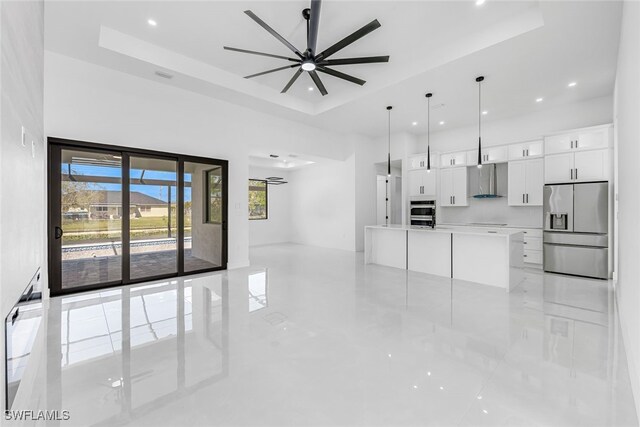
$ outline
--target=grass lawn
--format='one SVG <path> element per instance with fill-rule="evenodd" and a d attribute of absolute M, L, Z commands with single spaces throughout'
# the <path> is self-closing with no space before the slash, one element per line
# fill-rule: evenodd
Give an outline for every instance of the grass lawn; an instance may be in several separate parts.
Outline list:
<path fill-rule="evenodd" d="M 65 233 L 97 231 L 121 230 L 121 219 L 114 220 L 75 220 L 63 221 L 63 229 Z M 165 228 L 169 227 L 167 217 L 144 217 L 142 218 L 135 218 L 130 220 L 131 230 L 139 230 Z M 185 217 L 185 226 L 191 226 L 191 216 Z M 172 217 L 172 228 L 177 225 L 177 218 Z"/>

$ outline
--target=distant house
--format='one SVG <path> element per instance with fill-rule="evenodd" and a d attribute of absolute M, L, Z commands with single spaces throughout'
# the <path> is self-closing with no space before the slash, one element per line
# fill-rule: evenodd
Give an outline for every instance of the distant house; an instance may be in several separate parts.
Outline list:
<path fill-rule="evenodd" d="M 93 201 L 89 206 L 89 214 L 91 219 L 116 219 L 122 217 L 122 191 L 93 190 L 94 196 Z M 159 217 L 168 216 L 168 210 L 169 206 L 168 202 L 153 197 L 140 192 L 130 192 L 130 218 L 153 217 Z"/>

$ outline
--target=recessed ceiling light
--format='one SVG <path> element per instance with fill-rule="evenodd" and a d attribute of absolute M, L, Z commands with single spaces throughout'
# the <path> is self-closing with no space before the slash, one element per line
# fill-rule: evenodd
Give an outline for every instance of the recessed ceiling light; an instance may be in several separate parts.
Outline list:
<path fill-rule="evenodd" d="M 312 91 L 315 89 L 312 87 L 308 87 L 308 91 Z"/>
<path fill-rule="evenodd" d="M 541 97 L 538 98 L 537 97 L 535 101 L 538 103 L 539 103 L 543 101 L 543 98 Z"/>
<path fill-rule="evenodd" d="M 415 121 L 413 123 L 412 121 L 412 126 L 415 126 L 419 123 Z"/>
<path fill-rule="evenodd" d="M 482 111 L 483 116 L 484 115 L 487 115 L 488 113 L 488 111 Z"/>
<path fill-rule="evenodd" d="M 483 5 L 484 4 L 486 0 L 476 0 L 476 5 L 479 6 Z"/>
<path fill-rule="evenodd" d="M 148 23 L 149 25 L 154 27 L 157 26 L 157 22 L 153 19 L 148 19 Z"/>
<path fill-rule="evenodd" d="M 568 85 L 568 87 L 574 87 L 578 84 L 575 82 L 570 82 Z"/>
<path fill-rule="evenodd" d="M 440 121 L 439 123 L 440 125 L 444 125 L 446 123 L 444 121 Z"/>

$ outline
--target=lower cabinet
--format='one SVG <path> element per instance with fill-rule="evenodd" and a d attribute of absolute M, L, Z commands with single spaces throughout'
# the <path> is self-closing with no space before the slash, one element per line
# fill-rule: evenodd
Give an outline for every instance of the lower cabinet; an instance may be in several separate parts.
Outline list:
<path fill-rule="evenodd" d="M 543 263 L 543 251 L 542 240 L 543 234 L 542 229 L 537 229 L 527 228 L 525 229 L 517 229 L 518 231 L 522 231 L 524 235 L 524 249 L 523 260 L 526 265 L 533 267 L 537 267 L 541 268 Z"/>
<path fill-rule="evenodd" d="M 456 167 L 454 168 L 444 168 L 440 170 L 440 193 L 439 198 L 440 206 L 449 207 L 468 206 L 467 195 L 467 167 Z"/>

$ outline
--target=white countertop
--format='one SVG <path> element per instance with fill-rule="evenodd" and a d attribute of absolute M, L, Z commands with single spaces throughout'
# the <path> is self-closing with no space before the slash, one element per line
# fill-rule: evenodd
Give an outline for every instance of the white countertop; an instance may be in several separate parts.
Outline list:
<path fill-rule="evenodd" d="M 520 231 L 513 229 L 497 227 L 495 229 L 487 227 L 474 227 L 458 225 L 452 226 L 443 225 L 434 227 L 436 229 L 411 226 L 407 226 L 396 224 L 386 225 L 367 226 L 364 228 L 379 229 L 385 229 L 411 231 L 434 233 L 463 234 L 468 234 L 494 236 L 510 236 L 521 232 Z"/>

